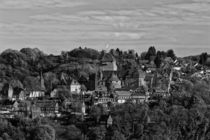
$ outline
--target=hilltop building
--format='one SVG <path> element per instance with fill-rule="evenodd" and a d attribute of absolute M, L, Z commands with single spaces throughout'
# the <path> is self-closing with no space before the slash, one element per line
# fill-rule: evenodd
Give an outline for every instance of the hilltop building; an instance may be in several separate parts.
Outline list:
<path fill-rule="evenodd" d="M 2 99 L 17 100 L 23 100 L 25 99 L 25 95 L 23 91 L 23 87 L 21 83 L 17 80 L 12 80 L 8 83 L 4 84 L 3 88 L 2 89 Z"/>
<path fill-rule="evenodd" d="M 118 69 L 116 59 L 109 53 L 105 53 L 102 58 L 101 60 L 101 64 L 100 68 L 102 72 L 103 76 L 102 75 L 103 79 L 107 80 L 107 78 L 111 76 L 112 73 L 116 73 Z"/>
<path fill-rule="evenodd" d="M 107 120 L 107 127 L 108 127 L 112 126 L 113 122 L 113 120 L 110 114 Z"/>
<path fill-rule="evenodd" d="M 146 86 L 145 77 L 146 79 L 146 74 L 143 70 L 139 69 L 136 69 L 133 71 L 126 77 L 124 85 L 126 86 L 124 87 L 128 87 L 132 89 L 135 89 L 141 86 Z"/>
<path fill-rule="evenodd" d="M 113 74 L 109 77 L 107 82 L 112 85 L 114 89 L 118 89 L 121 88 L 121 81 L 118 77 L 117 74 L 113 73 L 111 73 Z"/>
<path fill-rule="evenodd" d="M 32 85 L 32 87 L 28 86 L 28 88 L 27 86 L 25 90 L 26 96 L 27 94 L 29 98 L 35 98 L 44 97 L 45 95 L 46 87 L 45 89 L 44 80 L 42 73 L 41 74 L 39 78 L 40 82 L 39 81 L 40 85 Z"/>
<path fill-rule="evenodd" d="M 70 84 L 70 92 L 73 93 L 79 94 L 81 91 L 81 86 L 77 80 L 73 79 L 72 80 Z"/>

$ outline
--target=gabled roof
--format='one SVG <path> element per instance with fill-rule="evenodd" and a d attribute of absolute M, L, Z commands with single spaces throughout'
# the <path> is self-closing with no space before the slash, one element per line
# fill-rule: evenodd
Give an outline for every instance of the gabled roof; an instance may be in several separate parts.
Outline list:
<path fill-rule="evenodd" d="M 107 120 L 107 124 L 110 125 L 112 125 L 113 121 L 112 117 L 111 116 L 110 114 Z"/>
<path fill-rule="evenodd" d="M 169 63 L 173 63 L 175 61 L 170 57 L 166 57 L 164 60 L 164 61 Z"/>
<path fill-rule="evenodd" d="M 107 90 L 106 86 L 102 85 L 98 85 L 100 86 L 97 86 L 95 91 L 102 92 L 106 92 Z"/>
<path fill-rule="evenodd" d="M 115 61 L 115 59 L 113 55 L 109 53 L 105 53 L 102 58 L 101 61 L 102 62 L 111 62 Z"/>
<path fill-rule="evenodd" d="M 80 85 L 80 84 L 77 80 L 73 79 L 72 79 L 70 83 L 72 83 L 69 85 Z"/>
<path fill-rule="evenodd" d="M 116 95 L 119 96 L 131 96 L 132 93 L 129 91 L 116 91 Z"/>
<path fill-rule="evenodd" d="M 120 81 L 117 75 L 113 73 L 109 79 L 109 81 Z"/>

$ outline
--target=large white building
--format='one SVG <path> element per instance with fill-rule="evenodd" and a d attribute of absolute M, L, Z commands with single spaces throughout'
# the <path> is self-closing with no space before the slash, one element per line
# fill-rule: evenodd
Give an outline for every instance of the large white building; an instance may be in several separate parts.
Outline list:
<path fill-rule="evenodd" d="M 79 82 L 73 79 L 71 82 L 70 87 L 70 91 L 71 93 L 75 93 L 79 94 L 81 91 L 81 85 L 78 83 Z"/>

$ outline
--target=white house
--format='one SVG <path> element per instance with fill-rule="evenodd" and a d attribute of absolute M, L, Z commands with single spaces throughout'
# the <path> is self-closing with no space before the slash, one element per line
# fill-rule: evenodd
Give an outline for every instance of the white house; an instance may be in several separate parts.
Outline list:
<path fill-rule="evenodd" d="M 113 73 L 109 79 L 109 82 L 113 84 L 111 85 L 113 85 L 115 89 L 120 89 L 121 87 L 121 82 L 116 74 Z"/>
<path fill-rule="evenodd" d="M 70 91 L 71 93 L 75 93 L 79 94 L 81 91 L 81 85 L 78 83 L 79 82 L 73 79 L 71 82 L 70 87 Z"/>
<path fill-rule="evenodd" d="M 25 92 L 29 95 L 29 98 L 33 98 L 44 97 L 45 95 L 45 91 L 46 89 L 44 83 L 44 79 L 42 75 L 41 73 L 41 77 L 40 75 L 39 80 L 41 81 L 37 82 L 37 86 L 36 84 L 30 87 L 31 86 L 27 87 L 26 88 Z"/>
<path fill-rule="evenodd" d="M 116 91 L 117 101 L 119 104 L 123 104 L 124 103 L 128 100 L 131 99 L 131 94 L 133 94 L 129 91 Z"/>
<path fill-rule="evenodd" d="M 29 97 L 32 98 L 44 97 L 45 96 L 45 92 L 40 90 L 41 91 L 36 90 L 38 91 L 30 91 L 29 93 Z"/>

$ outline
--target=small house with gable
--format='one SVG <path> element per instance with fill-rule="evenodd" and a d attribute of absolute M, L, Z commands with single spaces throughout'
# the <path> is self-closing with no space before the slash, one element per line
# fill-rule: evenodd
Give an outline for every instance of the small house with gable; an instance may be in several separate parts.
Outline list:
<path fill-rule="evenodd" d="M 131 97 L 132 93 L 129 91 L 121 90 L 117 90 L 119 91 L 115 91 L 117 102 L 117 103 L 121 104 L 126 102 L 127 101 L 131 99 Z"/>
<path fill-rule="evenodd" d="M 73 79 L 72 78 L 70 85 L 70 92 L 73 93 L 79 94 L 81 91 L 81 85 L 77 80 Z"/>

